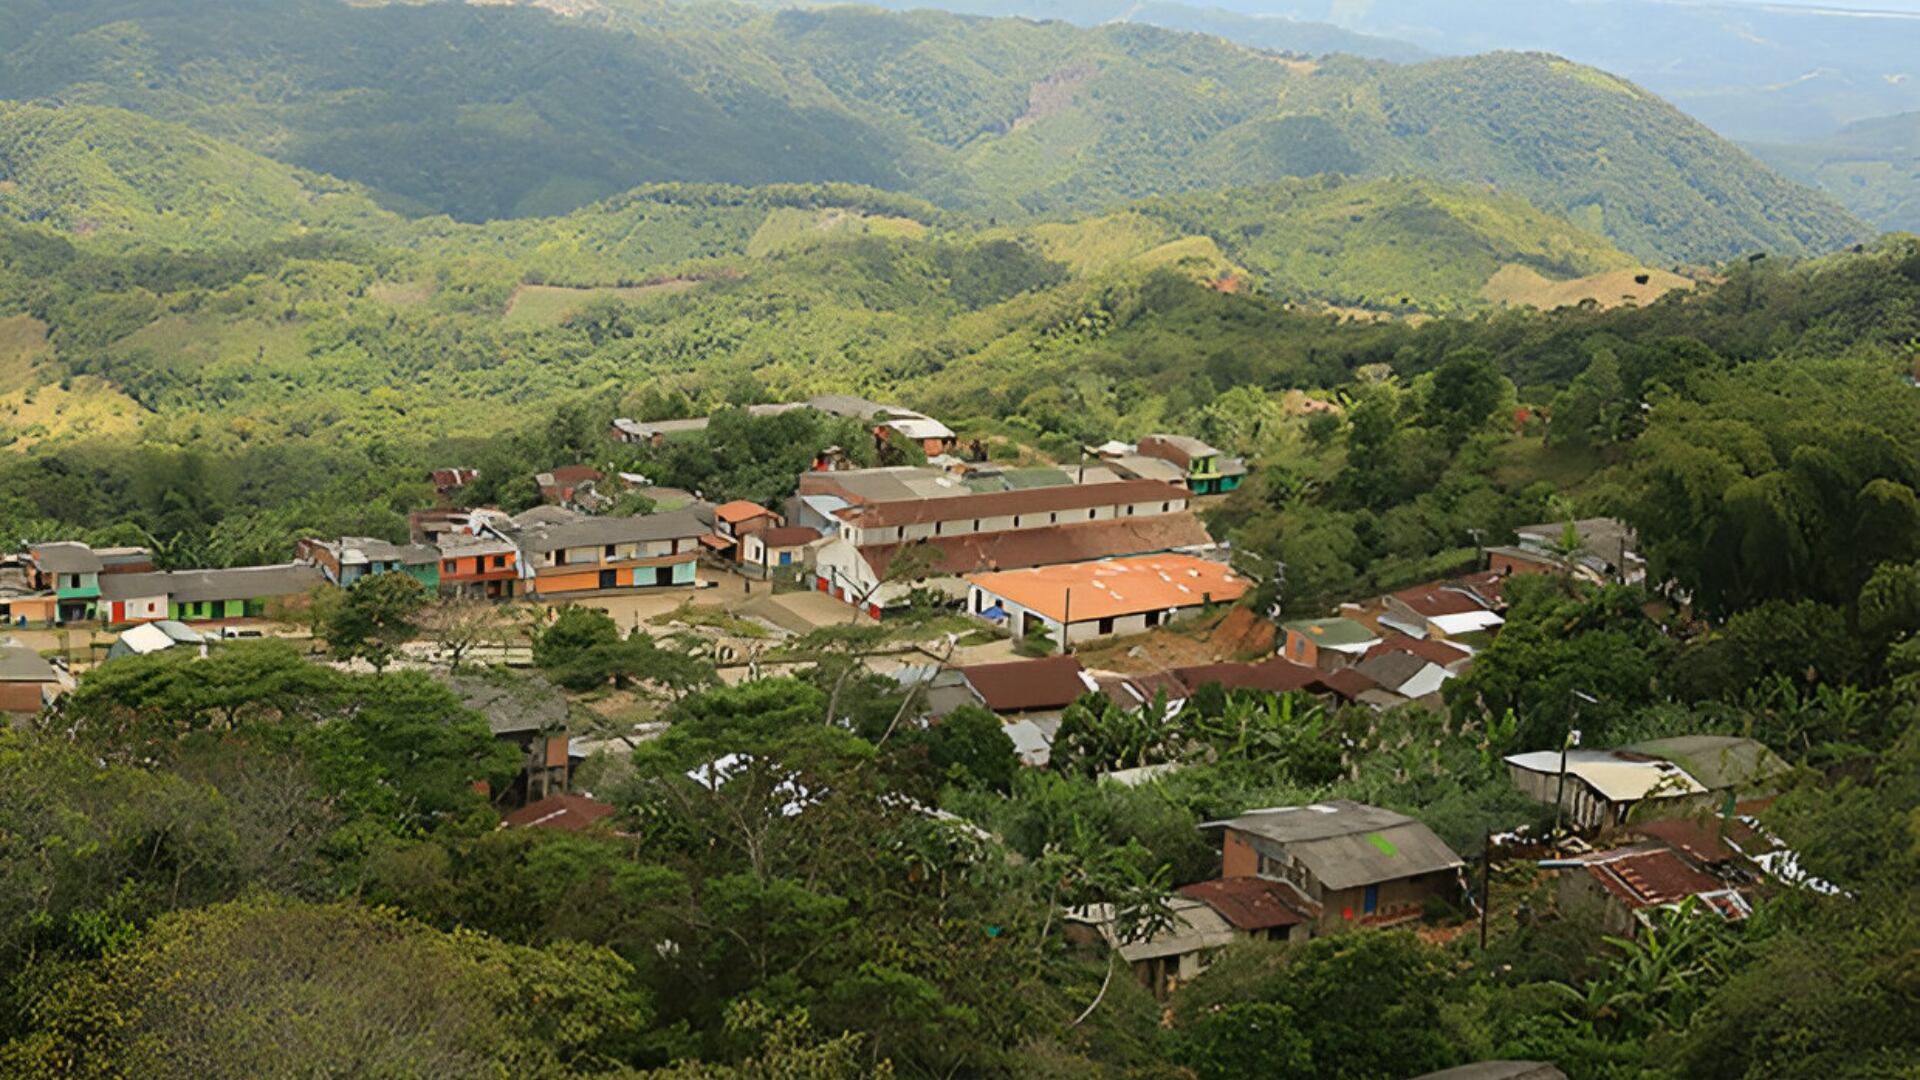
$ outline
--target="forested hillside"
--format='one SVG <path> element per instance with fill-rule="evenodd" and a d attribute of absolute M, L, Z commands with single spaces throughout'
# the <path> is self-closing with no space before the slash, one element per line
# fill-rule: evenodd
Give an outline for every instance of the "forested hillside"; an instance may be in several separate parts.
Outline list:
<path fill-rule="evenodd" d="M 1790 178 L 1823 190 L 1879 229 L 1920 232 L 1920 111 L 1856 122 L 1834 133 L 1791 143 L 1760 143 L 1751 148 L 1755 154 Z"/>
<path fill-rule="evenodd" d="M 1096 211 L 1148 195 L 1335 172 L 1487 184 L 1603 234 L 1639 258 L 1700 263 L 1763 249 L 1792 256 L 1830 250 L 1863 231 L 1837 204 L 1782 180 L 1652 95 L 1604 74 L 1539 55 L 1499 55 L 1404 66 L 1347 58 L 1305 62 L 1207 37 L 1122 24 L 1097 28 L 846 8 L 765 13 L 746 8 L 635 5 L 569 20 L 531 8 L 437 4 L 342 8 L 330 0 L 296 0 L 270 8 L 228 0 L 184 6 L 154 1 L 57 5 L 7 0 L 9 19 L 25 29 L 0 56 L 0 97 L 118 106 L 187 125 L 289 163 L 365 185 L 392 209 L 475 220 L 558 213 L 649 181 L 843 181 L 903 192 L 992 217 Z"/>

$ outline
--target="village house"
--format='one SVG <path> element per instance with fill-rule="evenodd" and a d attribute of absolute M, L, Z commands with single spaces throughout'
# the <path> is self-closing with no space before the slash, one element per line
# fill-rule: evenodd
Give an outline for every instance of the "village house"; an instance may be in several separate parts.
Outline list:
<path fill-rule="evenodd" d="M 1656 909 L 1675 907 L 1693 897 L 1702 910 L 1714 912 L 1729 921 L 1742 921 L 1753 913 L 1749 899 L 1737 888 L 1686 859 L 1678 852 L 1661 844 L 1638 844 L 1543 862 L 1542 867 L 1560 871 L 1557 887 L 1558 902 L 1564 911 L 1595 913 L 1604 932 L 1618 937 L 1635 938 Z"/>
<path fill-rule="evenodd" d="M 1280 657 L 1272 657 L 1258 662 L 1228 662 L 1176 668 L 1171 674 L 1186 688 L 1189 697 L 1209 685 L 1217 685 L 1227 691 L 1242 690 L 1275 694 L 1301 692 L 1323 694 L 1331 692 L 1325 682 L 1325 673 Z"/>
<path fill-rule="evenodd" d="M 484 716 L 495 739 L 513 745 L 522 755 L 522 768 L 508 792 L 493 793 L 497 803 L 519 805 L 566 793 L 571 781 L 571 762 L 566 698 L 553 686 L 537 676 L 527 677 L 500 674 L 458 675 L 440 673 L 435 676 L 457 696 L 464 707 Z"/>
<path fill-rule="evenodd" d="M 750 405 L 741 410 L 751 417 L 768 417 L 806 408 L 831 416 L 873 422 L 876 439 L 885 439 L 889 431 L 917 446 L 929 457 L 952 454 L 957 446 L 957 435 L 942 423 L 916 411 L 844 394 L 824 394 L 799 402 Z M 613 421 L 609 433 L 611 440 L 624 444 L 659 447 L 675 437 L 703 432 L 710 426 L 711 417 L 688 418 L 643 422 L 622 418 Z"/>
<path fill-rule="evenodd" d="M 1222 879 L 1254 877 L 1286 884 L 1313 934 L 1353 927 L 1384 927 L 1421 919 L 1429 901 L 1453 902 L 1460 892 L 1459 870 L 1465 863 L 1423 824 L 1401 814 L 1347 800 L 1333 800 L 1325 803 L 1251 811 L 1230 819 L 1204 823 L 1201 829 L 1222 831 Z"/>
<path fill-rule="evenodd" d="M 747 500 L 735 500 L 717 506 L 713 512 L 714 522 L 713 533 L 703 542 L 717 557 L 746 563 L 742 542 L 749 536 L 784 524 L 782 517 L 776 512 Z"/>
<path fill-rule="evenodd" d="M 1321 619 L 1299 620 L 1283 624 L 1282 656 L 1294 663 L 1324 671 L 1333 671 L 1356 664 L 1381 641 L 1376 633 L 1357 621 L 1342 616 Z"/>
<path fill-rule="evenodd" d="M 1663 813 L 1706 795 L 1708 790 L 1676 764 L 1660 758 L 1614 751 L 1577 749 L 1543 750 L 1509 755 L 1504 759 L 1516 788 L 1537 801 L 1551 805 L 1560 803 L 1567 825 L 1578 830 L 1603 830 L 1625 825 L 1642 805 L 1658 806 Z"/>
<path fill-rule="evenodd" d="M 422 544 L 395 544 L 381 539 L 365 537 L 344 537 L 337 540 L 303 539 L 295 547 L 296 560 L 315 564 L 332 584 L 348 589 L 364 578 L 383 573 L 403 573 L 419 581 L 430 593 L 437 592 L 440 584 L 440 552 L 433 546 Z"/>
<path fill-rule="evenodd" d="M 1155 481 L 1116 481 L 975 492 L 957 481 L 940 496 L 928 497 L 906 484 L 896 485 L 904 496 L 877 500 L 869 492 L 839 482 L 812 494 L 836 494 L 849 504 L 835 513 L 834 531 L 815 553 L 815 589 L 877 612 L 903 601 L 916 583 L 886 580 L 894 560 L 908 549 L 921 549 L 922 576 L 958 600 L 967 591 L 960 575 L 1173 551 L 1201 551 L 1214 546 L 1205 529 L 1189 511 L 1187 491 Z M 811 474 L 838 480 L 851 474 Z"/>
<path fill-rule="evenodd" d="M 1252 586 L 1226 565 L 1187 555 L 1167 554 L 1133 557 L 968 575 L 967 611 L 991 622 L 1008 625 L 1017 641 L 1037 634 L 1063 647 L 1100 638 L 1145 632 L 1181 615 L 1240 600 Z"/>
<path fill-rule="evenodd" d="M 954 669 L 977 704 L 1006 719 L 1046 716 L 1055 718 L 1080 697 L 1101 691 L 1098 683 L 1084 669 L 1077 658 L 1068 655 L 958 667 Z"/>
<path fill-rule="evenodd" d="M 1291 887 L 1283 883 L 1254 876 L 1216 878 L 1183 886 L 1177 890 L 1179 895 L 1204 902 L 1247 939 L 1273 941 L 1297 941 L 1307 939 L 1310 929 L 1306 916 L 1296 907 L 1298 900 Z"/>
<path fill-rule="evenodd" d="M 1595 584 L 1640 584 L 1646 580 L 1646 562 L 1637 549 L 1637 537 L 1631 526 L 1615 519 L 1593 518 L 1570 522 L 1577 544 L 1570 552 L 1563 547 L 1570 523 L 1544 523 L 1515 529 L 1516 545 L 1488 548 L 1489 565 L 1494 572 L 1506 574 L 1568 573 Z"/>
<path fill-rule="evenodd" d="M 511 599 L 519 593 L 519 550 L 515 545 L 497 534 L 450 533 L 442 536 L 437 545 L 440 587 L 443 593 L 451 597 L 494 600 Z"/>
<path fill-rule="evenodd" d="M 1490 602 L 1466 584 L 1434 583 L 1398 591 L 1382 598 L 1383 609 L 1378 616 L 1378 624 L 1383 631 L 1391 631 L 1417 638 L 1445 639 L 1498 629 L 1505 621 Z"/>
<path fill-rule="evenodd" d="M 180 623 L 263 617 L 274 603 L 297 604 L 327 578 L 312 563 L 297 563 L 209 570 L 187 570 L 107 575 L 102 581 L 103 599 L 109 606 L 107 622 L 117 624 L 169 619 Z"/>
<path fill-rule="evenodd" d="M 15 716 L 36 714 L 62 691 L 62 682 L 56 669 L 34 650 L 10 639 L 0 639 L 0 714 Z"/>
<path fill-rule="evenodd" d="M 501 819 L 502 826 L 508 828 L 539 828 L 572 832 L 585 831 L 617 813 L 617 808 L 584 795 L 559 794 L 546 797 L 503 815 Z"/>
<path fill-rule="evenodd" d="M 1115 951 L 1132 972 L 1137 983 L 1163 1001 L 1177 989 L 1201 975 L 1221 951 L 1247 936 L 1204 901 L 1179 895 L 1170 901 L 1171 925 L 1151 934 L 1130 935 L 1112 904 L 1095 904 L 1066 913 L 1067 939 L 1083 945 L 1101 943 Z"/>
<path fill-rule="evenodd" d="M 1454 677 L 1453 673 L 1415 653 L 1399 650 L 1386 650 L 1376 647 L 1350 670 L 1374 682 L 1382 690 L 1406 701 L 1437 700 L 1437 695 L 1446 682 Z"/>
<path fill-rule="evenodd" d="M 427 480 L 434 488 L 437 495 L 444 501 L 448 500 L 459 491 L 480 478 L 480 470 L 472 468 L 451 467 L 431 470 L 427 474 Z"/>
<path fill-rule="evenodd" d="M 604 500 L 604 495 L 598 488 L 606 479 L 599 470 L 583 465 L 566 465 L 535 475 L 534 480 L 542 498 L 547 504 L 565 506 L 580 506 L 592 509 Z"/>
<path fill-rule="evenodd" d="M 757 576 L 768 576 L 774 571 L 806 566 L 809 550 L 823 537 L 819 530 L 802 526 L 775 526 L 748 534 L 741 540 L 740 559 L 742 569 Z"/>
<path fill-rule="evenodd" d="M 1136 447 L 1136 454 L 1170 462 L 1183 470 L 1185 485 L 1196 495 L 1217 495 L 1235 490 L 1243 481 L 1247 471 L 1243 460 L 1224 457 L 1220 451 L 1197 439 L 1181 435 L 1155 434 L 1141 438 Z"/>
<path fill-rule="evenodd" d="M 100 577 L 105 563 L 87 544 L 69 541 L 35 545 L 29 548 L 29 560 L 35 589 L 52 592 L 55 599 L 55 621 L 61 623 L 85 621 L 95 618 L 100 596 Z"/>
<path fill-rule="evenodd" d="M 492 523 L 483 526 L 483 534 L 509 541 L 519 549 L 517 568 L 523 594 L 544 597 L 617 589 L 696 585 L 701 539 L 710 533 L 710 523 L 696 510 L 620 518 L 603 518 L 553 514 L 548 507 L 548 513 L 519 515 L 508 525 Z"/>

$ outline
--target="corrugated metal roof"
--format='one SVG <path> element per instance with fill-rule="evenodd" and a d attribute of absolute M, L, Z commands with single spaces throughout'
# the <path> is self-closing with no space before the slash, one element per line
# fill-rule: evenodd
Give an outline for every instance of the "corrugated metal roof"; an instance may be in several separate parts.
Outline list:
<path fill-rule="evenodd" d="M 73 574 L 98 573 L 103 567 L 102 562 L 89 546 L 80 542 L 65 541 L 34 545 L 29 549 L 36 565 L 42 572 Z"/>
<path fill-rule="evenodd" d="M 59 679 L 51 664 L 32 649 L 15 642 L 0 642 L 0 682 L 54 683 Z"/>
<path fill-rule="evenodd" d="M 539 553 L 579 547 L 699 537 L 708 533 L 708 527 L 692 509 L 663 514 L 618 518 L 587 517 L 560 524 L 528 526 L 517 531 L 515 538 L 522 550 Z"/>
<path fill-rule="evenodd" d="M 1253 811 L 1235 818 L 1203 824 L 1201 828 L 1228 828 L 1270 841 L 1307 867 L 1326 888 L 1344 889 L 1457 868 L 1465 863 L 1422 823 L 1396 812 L 1347 800 L 1333 800 L 1326 803 Z"/>

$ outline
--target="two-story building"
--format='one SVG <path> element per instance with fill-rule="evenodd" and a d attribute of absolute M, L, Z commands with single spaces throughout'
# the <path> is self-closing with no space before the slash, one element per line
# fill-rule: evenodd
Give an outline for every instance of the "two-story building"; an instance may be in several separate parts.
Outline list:
<path fill-rule="evenodd" d="M 29 564 L 34 587 L 52 593 L 55 599 L 55 621 L 59 623 L 86 621 L 96 617 L 100 598 L 100 577 L 105 565 L 100 557 L 85 543 L 66 541 L 33 545 L 29 550 Z"/>
<path fill-rule="evenodd" d="M 445 595 L 463 598 L 501 600 L 514 598 L 519 592 L 519 549 L 511 542 L 495 534 L 448 533 L 441 536 L 437 544 L 440 589 Z"/>
<path fill-rule="evenodd" d="M 1219 450 L 1198 439 L 1180 435 L 1154 434 L 1140 438 L 1136 448 L 1136 454 L 1169 462 L 1183 470 L 1185 484 L 1195 495 L 1213 495 L 1226 493 L 1236 489 L 1243 481 L 1247 472 L 1243 459 L 1225 457 Z"/>
<path fill-rule="evenodd" d="M 834 513 L 833 532 L 814 554 L 815 589 L 875 610 L 901 602 L 917 582 L 902 580 L 893 563 L 900 558 L 912 559 L 921 580 L 962 598 L 966 588 L 959 575 L 1172 551 L 1201 551 L 1214 546 L 1210 536 L 1188 509 L 1190 496 L 1184 489 L 1158 481 L 1114 481 L 977 492 L 958 482 L 929 495 L 923 488 L 906 487 L 903 497 L 871 498 L 841 484 L 834 488 L 850 504 Z"/>
<path fill-rule="evenodd" d="M 1384 927 L 1421 919 L 1429 900 L 1455 901 L 1461 893 L 1460 870 L 1465 863 L 1424 824 L 1399 813 L 1347 800 L 1332 800 L 1324 803 L 1250 811 L 1233 818 L 1205 823 L 1200 828 L 1222 832 L 1222 879 L 1257 878 L 1286 884 L 1309 925 L 1319 934 L 1354 927 Z"/>
<path fill-rule="evenodd" d="M 519 580 L 524 594 L 547 597 L 594 591 L 698 584 L 696 572 L 702 538 L 710 534 L 710 524 L 694 509 L 670 513 L 620 518 L 587 517 L 531 523 L 518 522 L 507 531 L 493 534 L 517 546 Z"/>
<path fill-rule="evenodd" d="M 315 564 L 331 583 L 348 589 L 364 578 L 381 573 L 403 573 L 415 578 L 432 593 L 439 589 L 441 556 L 437 548 L 424 544 L 397 544 L 371 537 L 344 537 L 337 540 L 304 539 L 296 546 L 296 558 Z"/>

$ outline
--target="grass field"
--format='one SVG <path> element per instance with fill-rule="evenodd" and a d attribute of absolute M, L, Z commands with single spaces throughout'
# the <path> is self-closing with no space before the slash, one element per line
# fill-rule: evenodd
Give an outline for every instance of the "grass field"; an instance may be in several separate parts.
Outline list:
<path fill-rule="evenodd" d="M 56 384 L 18 389 L 0 395 L 0 445 L 16 451 L 29 449 L 43 442 L 64 437 L 129 433 L 137 429 L 145 414 L 138 404 L 95 376 L 81 376 L 70 380 L 66 387 Z"/>
<path fill-rule="evenodd" d="M 9 393 L 23 388 L 30 383 L 34 360 L 45 353 L 47 342 L 47 327 L 38 320 L 28 315 L 18 315 L 0 319 L 0 392 Z"/>
<path fill-rule="evenodd" d="M 1492 276 L 1482 290 L 1483 297 L 1495 303 L 1513 306 L 1530 306 L 1544 310 L 1577 305 L 1590 300 L 1603 308 L 1647 304 L 1674 290 L 1690 290 L 1696 285 L 1693 280 L 1674 273 L 1647 268 L 1614 270 L 1565 281 L 1552 281 L 1531 268 L 1516 264 L 1507 264 Z"/>

